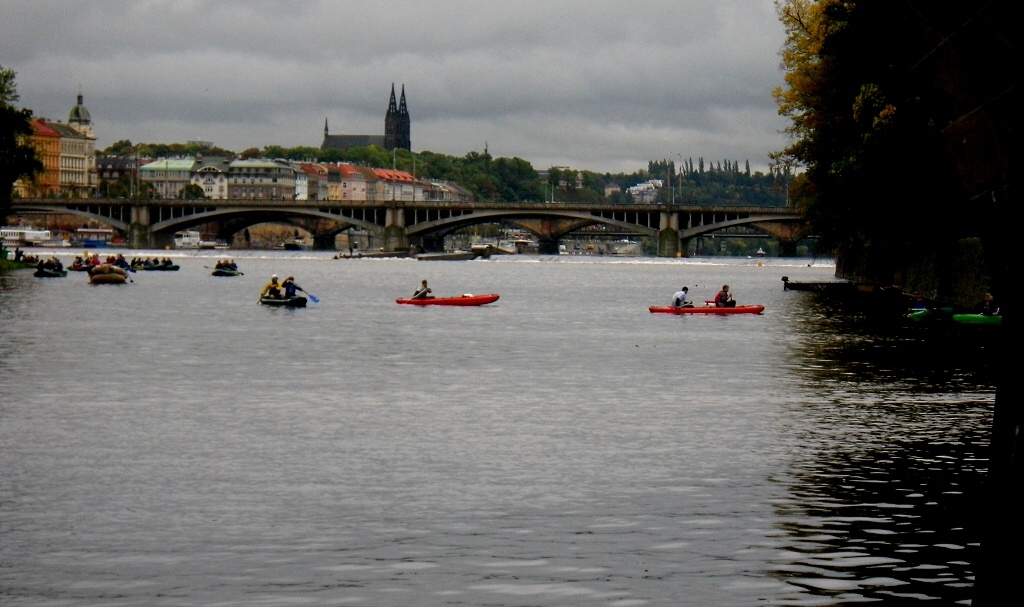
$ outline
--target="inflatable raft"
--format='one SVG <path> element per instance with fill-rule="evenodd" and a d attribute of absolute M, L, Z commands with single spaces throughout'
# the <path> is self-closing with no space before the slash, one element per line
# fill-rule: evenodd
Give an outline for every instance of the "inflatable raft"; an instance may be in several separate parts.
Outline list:
<path fill-rule="evenodd" d="M 305 307 L 307 302 L 306 297 L 296 296 L 284 298 L 261 297 L 259 303 L 270 306 L 283 307 Z"/>

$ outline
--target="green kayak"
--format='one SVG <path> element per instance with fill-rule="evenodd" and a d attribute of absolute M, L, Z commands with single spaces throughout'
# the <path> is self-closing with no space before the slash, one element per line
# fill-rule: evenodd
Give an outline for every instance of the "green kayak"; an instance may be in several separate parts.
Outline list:
<path fill-rule="evenodd" d="M 948 308 L 942 308 L 937 311 L 927 309 L 915 310 L 906 314 L 906 318 L 916 321 L 936 321 L 940 322 L 948 320 L 961 324 L 982 325 L 1001 325 L 1002 316 L 998 315 L 991 315 L 960 313 L 952 313 L 952 309 Z"/>

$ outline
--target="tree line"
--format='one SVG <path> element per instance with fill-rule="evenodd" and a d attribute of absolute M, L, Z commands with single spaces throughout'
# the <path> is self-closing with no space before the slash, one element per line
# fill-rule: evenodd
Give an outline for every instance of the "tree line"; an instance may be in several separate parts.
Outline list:
<path fill-rule="evenodd" d="M 388 151 L 376 146 L 324 150 L 310 146 L 286 147 L 275 145 L 247 149 L 237 152 L 193 143 L 183 144 L 133 143 L 122 139 L 98 154 L 112 156 L 139 155 L 146 158 L 162 158 L 198 155 L 277 159 L 301 162 L 347 163 L 380 168 L 392 167 L 408 172 L 418 178 L 448 181 L 464 187 L 479 200 L 508 201 L 610 202 L 631 203 L 625 188 L 653 179 L 661 179 L 664 183 L 655 200 L 664 204 L 779 206 L 786 205 L 786 189 L 792 180 L 788 168 L 751 173 L 748 160 L 742 169 L 737 161 L 705 162 L 703 158 L 683 162 L 677 167 L 673 161 L 650 161 L 647 168 L 630 173 L 603 173 L 554 167 L 547 170 L 545 179 L 527 160 L 516 157 L 508 158 L 472 151 L 463 156 L 452 156 L 429 151 L 413 152 L 402 149 Z M 606 186 L 617 185 L 619 190 L 606 193 Z"/>

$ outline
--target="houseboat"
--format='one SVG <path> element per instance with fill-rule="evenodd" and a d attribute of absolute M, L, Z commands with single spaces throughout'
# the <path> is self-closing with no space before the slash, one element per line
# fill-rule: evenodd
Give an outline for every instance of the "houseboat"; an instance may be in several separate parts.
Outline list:
<path fill-rule="evenodd" d="M 111 228 L 80 228 L 75 230 L 73 241 L 77 246 L 81 246 L 85 248 L 101 248 L 106 247 L 111 243 L 114 238 L 114 230 Z"/>
<path fill-rule="evenodd" d="M 198 249 L 202 246 L 203 242 L 201 238 L 200 232 L 188 230 L 186 231 L 179 231 L 174 234 L 174 247 L 177 249 Z"/>
<path fill-rule="evenodd" d="M 39 230 L 23 226 L 5 226 L 0 229 L 4 246 L 8 248 L 41 246 L 53 240 L 53 234 L 48 230 Z"/>

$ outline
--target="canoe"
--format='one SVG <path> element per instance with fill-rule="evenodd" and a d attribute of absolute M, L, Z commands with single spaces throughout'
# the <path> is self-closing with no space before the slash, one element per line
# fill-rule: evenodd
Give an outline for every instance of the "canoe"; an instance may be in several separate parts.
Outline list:
<path fill-rule="evenodd" d="M 221 269 L 215 269 L 212 273 L 213 276 L 222 276 L 226 277 L 243 275 L 243 273 L 239 271 L 235 270 Z"/>
<path fill-rule="evenodd" d="M 474 295 L 470 294 L 464 294 L 456 297 L 441 297 L 422 299 L 396 299 L 396 303 L 401 304 L 424 306 L 432 305 L 449 306 L 478 306 L 488 304 L 498 300 L 499 294 Z"/>
<path fill-rule="evenodd" d="M 37 269 L 33 276 L 37 277 L 66 277 L 68 272 L 65 270 L 45 269 Z"/>
<path fill-rule="evenodd" d="M 261 297 L 260 303 L 264 305 L 280 307 L 305 307 L 307 302 L 306 297 L 296 296 L 280 299 L 268 297 Z"/>
<path fill-rule="evenodd" d="M 766 306 L 760 305 L 738 305 L 734 307 L 717 307 L 713 306 L 693 307 L 650 306 L 648 310 L 652 313 L 679 314 L 702 314 L 719 315 L 742 314 L 761 314 Z"/>

